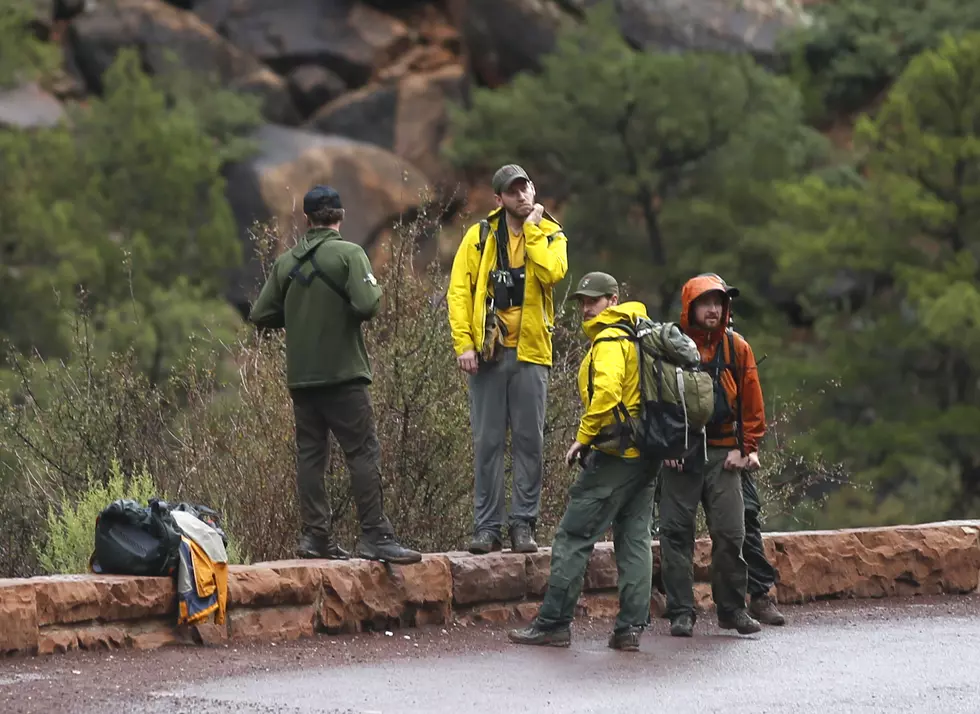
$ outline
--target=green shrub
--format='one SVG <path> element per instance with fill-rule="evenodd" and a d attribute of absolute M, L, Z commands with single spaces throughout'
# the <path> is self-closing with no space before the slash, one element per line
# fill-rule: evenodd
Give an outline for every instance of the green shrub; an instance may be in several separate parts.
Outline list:
<path fill-rule="evenodd" d="M 63 495 L 59 511 L 49 506 L 46 523 L 46 538 L 44 543 L 38 547 L 38 560 L 43 570 L 51 574 L 64 573 L 83 573 L 89 571 L 89 560 L 94 548 L 94 536 L 96 519 L 100 512 L 113 501 L 120 499 L 131 499 L 145 505 L 149 499 L 159 495 L 152 477 L 145 467 L 127 477 L 117 459 L 112 458 L 108 479 L 104 482 L 90 474 L 87 487 L 76 496 Z"/>

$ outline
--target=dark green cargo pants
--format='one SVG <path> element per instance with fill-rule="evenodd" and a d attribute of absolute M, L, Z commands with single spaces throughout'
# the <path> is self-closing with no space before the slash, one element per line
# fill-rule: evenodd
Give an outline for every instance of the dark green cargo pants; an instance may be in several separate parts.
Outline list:
<path fill-rule="evenodd" d="M 381 451 L 377 436 L 372 403 L 365 384 L 348 384 L 334 387 L 299 388 L 291 390 L 296 428 L 298 497 L 303 533 L 329 539 L 332 533 L 332 516 L 328 502 L 324 479 L 329 449 L 329 437 L 332 432 L 345 455 L 352 492 L 363 534 L 372 541 L 393 533 L 392 526 L 384 512 L 380 465 Z"/>
<path fill-rule="evenodd" d="M 747 566 L 741 552 L 744 538 L 744 509 L 741 472 L 722 469 L 728 448 L 709 448 L 704 463 L 695 467 L 685 463 L 686 470 L 680 471 L 664 466 L 661 471 L 660 516 L 660 537 L 662 556 L 662 578 L 667 600 L 667 616 L 673 618 L 681 614 L 694 612 L 693 567 L 696 513 L 699 504 L 703 504 L 712 544 L 711 571 L 712 595 L 719 615 L 726 615 L 745 608 L 747 581 Z"/>
<path fill-rule="evenodd" d="M 617 631 L 632 626 L 645 626 L 649 619 L 652 573 L 650 522 L 654 496 L 655 467 L 639 459 L 628 460 L 592 451 L 587 465 L 569 491 L 569 502 L 553 542 L 549 583 L 535 624 L 544 629 L 554 629 L 571 623 L 583 585 L 586 570 L 594 545 L 608 528 L 612 526 L 618 574 L 620 609 L 615 626 Z"/>

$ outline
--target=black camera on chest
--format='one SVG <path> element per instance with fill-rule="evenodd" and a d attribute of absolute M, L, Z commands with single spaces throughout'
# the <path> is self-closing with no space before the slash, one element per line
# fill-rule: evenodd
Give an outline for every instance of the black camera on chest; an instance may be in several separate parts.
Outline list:
<path fill-rule="evenodd" d="M 525 267 L 511 268 L 497 269 L 491 273 L 491 280 L 494 298 L 494 304 L 497 309 L 506 309 L 523 305 L 524 299 L 526 275 Z"/>
<path fill-rule="evenodd" d="M 509 241 L 509 234 L 506 228 L 505 221 L 501 216 L 496 233 L 497 255 L 497 269 L 489 273 L 495 308 L 500 310 L 523 306 L 525 294 L 526 272 L 526 267 L 510 268 L 508 247 Z"/>

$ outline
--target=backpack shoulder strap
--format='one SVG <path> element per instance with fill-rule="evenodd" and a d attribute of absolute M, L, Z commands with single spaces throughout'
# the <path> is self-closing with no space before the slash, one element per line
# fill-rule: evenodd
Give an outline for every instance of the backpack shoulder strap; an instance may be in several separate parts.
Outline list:
<path fill-rule="evenodd" d="M 479 222 L 480 229 L 479 234 L 478 251 L 482 254 L 484 248 L 490 231 L 489 220 L 484 219 Z"/>
<path fill-rule="evenodd" d="M 352 301 L 346 291 L 321 268 L 316 258 L 316 254 L 322 245 L 321 244 L 298 260 L 287 276 L 287 282 L 283 293 L 287 291 L 293 280 L 297 280 L 307 288 L 316 277 L 320 279 L 348 304 Z M 314 270 L 307 276 L 302 273 L 302 266 L 308 261 Z"/>
<path fill-rule="evenodd" d="M 637 340 L 636 332 L 630 323 L 621 322 L 606 326 L 606 329 L 617 329 L 623 331 L 624 335 L 616 336 L 601 337 L 594 340 L 593 345 L 603 342 L 629 340 L 633 341 Z"/>
<path fill-rule="evenodd" d="M 738 444 L 740 452 L 745 457 L 743 418 L 742 417 L 742 386 L 738 367 L 734 331 L 730 326 L 726 331 L 726 339 L 729 350 L 729 360 L 726 365 L 732 372 L 732 376 L 736 386 L 736 425 Z"/>

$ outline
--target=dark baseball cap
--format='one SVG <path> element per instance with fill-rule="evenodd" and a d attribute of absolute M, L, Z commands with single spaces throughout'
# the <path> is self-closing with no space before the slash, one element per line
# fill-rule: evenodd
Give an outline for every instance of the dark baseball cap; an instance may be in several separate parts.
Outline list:
<path fill-rule="evenodd" d="M 509 164 L 503 166 L 497 170 L 492 179 L 492 187 L 495 194 L 501 194 L 509 187 L 512 182 L 518 179 L 523 179 L 530 181 L 528 175 L 522 167 L 516 164 Z"/>
<path fill-rule="evenodd" d="M 592 272 L 587 274 L 581 279 L 575 292 L 571 293 L 573 298 L 585 297 L 596 298 L 606 296 L 619 295 L 619 287 L 618 283 L 614 277 L 606 273 L 600 272 Z"/>
<path fill-rule="evenodd" d="M 327 209 L 343 209 L 342 203 L 338 192 L 330 186 L 322 185 L 316 185 L 306 193 L 303 203 L 303 207 L 305 215 L 312 215 L 313 213 Z"/>

